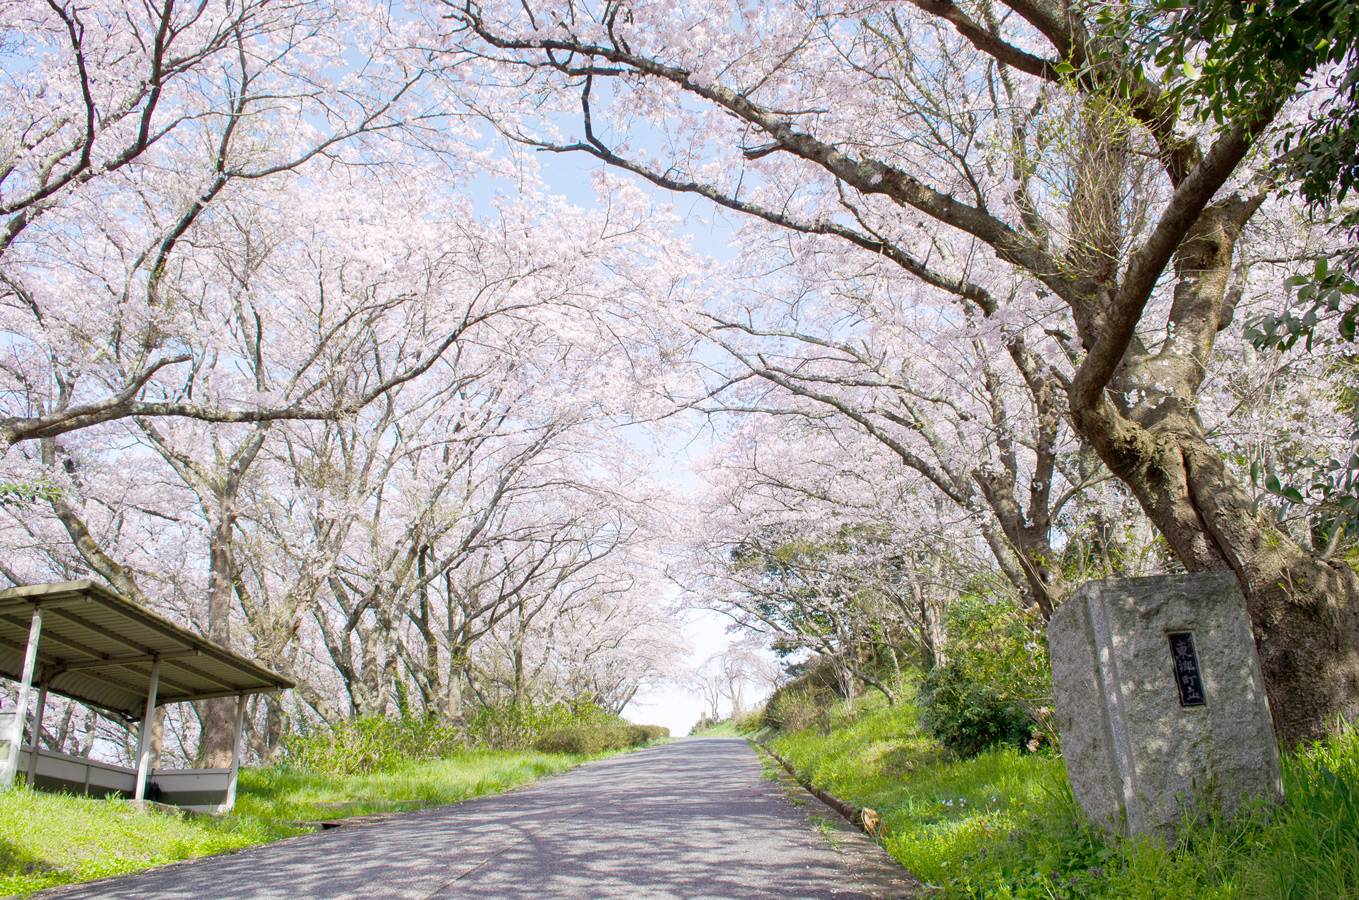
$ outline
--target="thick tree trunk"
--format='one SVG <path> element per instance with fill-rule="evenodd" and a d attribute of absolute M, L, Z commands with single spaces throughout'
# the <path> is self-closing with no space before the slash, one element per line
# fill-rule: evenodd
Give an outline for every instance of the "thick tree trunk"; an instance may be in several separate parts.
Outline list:
<path fill-rule="evenodd" d="M 452 665 L 448 675 L 445 704 L 445 717 L 448 721 L 456 724 L 464 722 L 463 709 L 463 669 L 461 665 Z"/>
<path fill-rule="evenodd" d="M 166 711 L 164 707 L 158 707 L 153 715 L 150 742 L 150 766 L 155 767 L 160 765 L 164 742 L 166 719 Z"/>
<path fill-rule="evenodd" d="M 210 540 L 210 565 L 208 587 L 208 639 L 230 650 L 230 607 L 233 594 L 231 582 L 231 545 L 234 515 L 223 515 L 216 524 Z M 201 729 L 198 756 L 201 765 L 212 768 L 225 768 L 231 765 L 234 727 L 235 697 L 204 700 L 200 714 Z"/>
<path fill-rule="evenodd" d="M 465 726 L 464 707 L 464 680 L 469 677 L 470 657 L 470 640 L 466 637 L 464 629 L 453 627 L 455 611 L 451 598 L 453 594 L 449 585 L 448 620 L 449 624 L 447 641 L 449 664 L 446 680 L 446 693 L 444 701 L 444 718 L 460 728 Z"/>
<path fill-rule="evenodd" d="M 1072 418 L 1080 434 L 1128 487 L 1188 571 L 1233 570 L 1241 586 L 1253 626 L 1277 735 L 1285 747 L 1325 735 L 1340 717 L 1353 722 L 1359 717 L 1359 577 L 1344 563 L 1328 563 L 1308 552 L 1253 508 L 1252 499 L 1208 441 L 1194 407 L 1216 333 L 1230 324 L 1235 299 L 1226 291 L 1235 242 L 1254 206 L 1231 197 L 1207 208 L 1175 257 L 1176 283 L 1167 338 L 1156 354 L 1133 342 L 1105 394 L 1087 405 L 1082 404 L 1078 388 L 1072 391 Z"/>
<path fill-rule="evenodd" d="M 71 735 L 74 716 L 77 706 L 74 702 L 67 702 L 56 734 L 49 743 L 50 748 L 59 752 L 65 752 L 67 739 Z"/>
<path fill-rule="evenodd" d="M 251 438 L 234 456 L 226 477 L 218 486 L 215 498 L 215 519 L 210 537 L 209 558 L 207 638 L 221 646 L 231 650 L 230 617 L 235 592 L 233 584 L 235 569 L 233 554 L 238 493 L 242 475 L 255 458 L 264 439 L 266 429 L 258 428 Z M 198 756 L 203 766 L 216 768 L 230 767 L 233 755 L 236 698 L 232 697 L 204 700 Z"/>
<path fill-rule="evenodd" d="M 1276 732 L 1286 747 L 1325 735 L 1340 717 L 1352 722 L 1359 718 L 1359 580 L 1347 564 L 1322 562 L 1253 510 L 1250 498 L 1226 469 L 1223 460 L 1188 421 L 1168 421 L 1141 440 L 1126 444 L 1110 462 L 1189 571 L 1232 569 L 1241 585 L 1253 625 Z"/>
<path fill-rule="evenodd" d="M 225 768 L 231 766 L 232 748 L 232 739 L 234 732 L 234 719 L 235 697 L 204 700 L 200 705 L 200 739 L 198 751 L 198 764 L 210 768 Z"/>
<path fill-rule="evenodd" d="M 522 705 L 524 694 L 524 661 L 522 643 L 518 643 L 512 652 L 513 674 L 513 693 L 512 704 L 516 707 Z"/>
<path fill-rule="evenodd" d="M 287 716 L 278 697 L 274 695 L 264 695 L 256 705 L 256 709 L 247 712 L 247 723 L 251 722 L 260 704 L 265 707 L 263 727 L 254 732 L 250 747 L 255 758 L 266 765 L 272 761 L 278 750 L 287 725 Z"/>
<path fill-rule="evenodd" d="M 1027 593 L 1039 610 L 1045 621 L 1051 617 L 1055 608 L 1065 600 L 1069 590 L 1058 563 L 1058 556 L 1051 546 L 1051 525 L 1044 506 L 1037 521 L 1031 523 L 1008 491 L 996 491 L 986 478 L 978 475 L 977 480 L 981 486 L 1007 540 L 1014 551 L 1022 570 Z"/>
<path fill-rule="evenodd" d="M 1252 512 L 1249 499 L 1227 475 L 1221 457 L 1205 444 L 1184 448 L 1190 499 L 1242 585 L 1256 633 L 1257 645 L 1277 732 L 1287 746 L 1333 731 L 1341 718 L 1349 722 L 1359 721 L 1359 580 L 1348 564 L 1324 562 Z"/>
<path fill-rule="evenodd" d="M 181 451 L 151 421 L 138 419 L 137 424 L 162 457 L 197 496 L 209 529 L 209 565 L 207 587 L 206 637 L 223 648 L 231 650 L 230 617 L 235 592 L 234 535 L 240 486 L 246 472 L 254 462 L 270 428 L 269 422 L 257 423 L 230 455 L 224 468 L 209 466 Z M 200 722 L 200 733 L 197 760 L 205 767 L 225 768 L 232 763 L 236 699 L 228 697 L 208 700 L 195 704 Z"/>

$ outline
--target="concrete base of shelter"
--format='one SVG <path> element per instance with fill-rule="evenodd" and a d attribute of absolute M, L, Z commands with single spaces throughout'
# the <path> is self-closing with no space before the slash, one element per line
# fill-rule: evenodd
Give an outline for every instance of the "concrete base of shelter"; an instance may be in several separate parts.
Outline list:
<path fill-rule="evenodd" d="M 129 799 L 124 801 L 127 806 L 145 813 L 167 815 L 182 818 L 198 818 L 215 819 L 224 813 L 215 809 L 199 809 L 147 800 L 135 800 Z"/>
<path fill-rule="evenodd" d="M 94 797 L 119 797 L 131 799 L 135 794 L 136 769 L 44 749 L 39 750 L 36 765 L 31 762 L 32 747 L 25 746 L 20 751 L 19 772 L 31 774 L 30 785 L 37 790 Z M 151 769 L 150 783 L 155 798 L 134 802 L 169 809 L 178 809 L 198 813 L 220 813 L 229 810 L 230 790 L 233 771 L 229 768 L 208 769 Z"/>

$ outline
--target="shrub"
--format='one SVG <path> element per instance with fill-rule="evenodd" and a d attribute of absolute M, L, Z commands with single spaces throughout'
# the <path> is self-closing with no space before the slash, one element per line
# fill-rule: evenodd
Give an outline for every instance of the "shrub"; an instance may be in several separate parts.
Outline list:
<path fill-rule="evenodd" d="M 825 711 L 834 700 L 833 694 L 811 688 L 781 690 L 774 695 L 767 704 L 763 715 L 765 723 L 771 727 L 787 731 L 800 731 L 808 728 L 825 718 Z"/>
<path fill-rule="evenodd" d="M 634 730 L 632 733 L 640 737 L 640 740 L 633 741 L 633 745 L 670 738 L 670 729 L 664 726 L 650 725 L 631 725 L 629 728 Z"/>
<path fill-rule="evenodd" d="M 1021 608 L 1003 597 L 962 595 L 951 604 L 947 613 L 948 641 L 943 649 L 945 661 L 921 679 L 919 699 L 922 708 L 921 725 L 944 745 L 966 759 L 992 746 L 1009 745 L 1025 751 L 1055 743 L 1055 729 L 1051 709 L 1051 676 L 1044 624 L 1037 610 Z"/>
<path fill-rule="evenodd" d="M 615 725 L 575 725 L 550 731 L 541 736 L 534 745 L 538 751 L 550 753 L 590 754 L 621 748 L 626 744 L 627 738 L 625 727 Z"/>
<path fill-rule="evenodd" d="M 453 727 L 435 720 L 411 716 L 397 718 L 372 716 L 345 720 L 333 726 L 303 723 L 299 729 L 284 736 L 282 743 L 282 761 L 289 766 L 330 774 L 366 774 L 406 762 L 443 758 L 465 746 L 461 736 Z"/>
<path fill-rule="evenodd" d="M 495 749 L 527 749 L 547 732 L 578 725 L 602 725 L 619 723 L 619 719 L 592 703 L 558 703 L 547 706 L 511 703 L 501 706 L 484 707 L 466 717 L 466 729 L 469 742 L 475 745 Z"/>
<path fill-rule="evenodd" d="M 1010 746 L 1019 749 L 1034 749 L 1034 735 L 1037 723 L 1024 705 L 1005 696 L 992 685 L 977 683 L 958 662 L 934 668 L 922 682 L 920 695 L 923 707 L 919 723 L 947 748 L 963 758 L 972 758 L 993 747 Z"/>
<path fill-rule="evenodd" d="M 735 717 L 734 724 L 737 731 L 741 733 L 749 733 L 757 731 L 765 726 L 765 710 L 763 708 L 747 712 Z"/>
<path fill-rule="evenodd" d="M 640 745 L 669 736 L 669 729 L 659 726 L 644 726 L 625 723 L 609 724 L 578 724 L 552 730 L 541 736 L 534 744 L 535 749 L 549 753 L 566 753 L 586 755 Z"/>
<path fill-rule="evenodd" d="M 497 750 L 526 750 L 546 733 L 570 727 L 621 726 L 621 720 L 590 703 L 560 703 L 549 706 L 522 704 L 483 708 L 468 716 L 462 728 L 443 721 L 416 716 L 388 717 L 369 716 L 346 720 L 334 725 L 303 723 L 299 729 L 283 737 L 281 763 L 330 775 L 365 774 L 390 768 L 401 763 L 444 758 L 470 745 Z M 618 748 L 668 736 L 668 730 L 654 726 L 632 726 L 649 730 L 642 736 L 627 738 Z"/>

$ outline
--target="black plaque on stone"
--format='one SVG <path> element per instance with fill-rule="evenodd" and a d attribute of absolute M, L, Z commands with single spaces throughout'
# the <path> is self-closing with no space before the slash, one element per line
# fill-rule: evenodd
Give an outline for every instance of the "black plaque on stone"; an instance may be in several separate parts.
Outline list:
<path fill-rule="evenodd" d="M 1168 634 L 1170 648 L 1181 707 L 1191 707 L 1206 706 L 1206 701 L 1193 636 L 1191 632 L 1177 632 Z"/>

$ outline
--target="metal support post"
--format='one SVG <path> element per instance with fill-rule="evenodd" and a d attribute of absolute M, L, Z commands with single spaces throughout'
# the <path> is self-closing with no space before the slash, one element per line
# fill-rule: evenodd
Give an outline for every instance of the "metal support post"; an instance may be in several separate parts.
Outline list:
<path fill-rule="evenodd" d="M 48 690 L 46 679 L 40 685 L 35 710 L 30 747 L 30 757 L 27 772 L 26 783 L 31 788 L 35 786 L 39 751 L 42 738 L 42 726 Z"/>
<path fill-rule="evenodd" d="M 9 752 L 0 771 L 0 789 L 12 788 L 16 776 L 26 717 L 29 695 L 36 664 L 38 644 L 42 625 L 42 606 L 34 605 L 21 678 L 18 688 L 14 721 L 11 727 Z"/>
<path fill-rule="evenodd" d="M 234 806 L 237 788 L 244 720 L 247 702 L 246 694 L 240 694 L 237 698 L 231 768 L 227 791 L 223 804 L 219 808 L 218 812 L 226 812 L 231 810 Z"/>
<path fill-rule="evenodd" d="M 161 660 L 157 657 L 152 664 L 147 700 L 139 737 L 137 765 L 134 800 L 145 800 L 146 786 L 150 770 L 150 760 L 152 739 L 151 732 L 154 722 Z"/>

